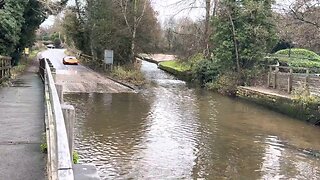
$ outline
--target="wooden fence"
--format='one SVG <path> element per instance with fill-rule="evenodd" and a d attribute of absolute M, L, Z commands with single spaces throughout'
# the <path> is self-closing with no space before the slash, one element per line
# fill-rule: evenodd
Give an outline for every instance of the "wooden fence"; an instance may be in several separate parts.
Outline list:
<path fill-rule="evenodd" d="M 0 56 L 0 83 L 5 80 L 10 78 L 11 76 L 11 59 L 10 57 Z"/>
<path fill-rule="evenodd" d="M 272 88 L 286 91 L 290 94 L 292 91 L 300 88 L 304 88 L 308 89 L 310 93 L 316 95 L 320 96 L 320 74 L 312 73 L 311 74 L 312 69 L 307 68 L 295 67 L 291 67 L 281 66 L 271 65 L 270 67 L 269 65 L 268 82 L 268 87 L 272 87 Z"/>

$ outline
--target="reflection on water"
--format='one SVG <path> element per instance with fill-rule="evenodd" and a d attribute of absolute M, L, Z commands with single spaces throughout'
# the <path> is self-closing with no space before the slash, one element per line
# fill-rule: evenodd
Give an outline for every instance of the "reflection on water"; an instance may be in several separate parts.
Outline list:
<path fill-rule="evenodd" d="M 142 70 L 152 83 L 150 87 L 138 94 L 76 94 L 67 96 L 67 100 L 76 106 L 77 116 L 76 133 L 76 147 L 80 155 L 80 163 L 93 163 L 98 167 L 100 176 L 104 179 L 194 179 L 200 178 L 212 179 L 320 179 L 320 164 L 319 159 L 308 152 L 320 152 L 320 132 L 318 128 L 251 104 L 204 91 L 190 88 L 184 83 L 157 69 L 155 65 L 143 62 Z"/>

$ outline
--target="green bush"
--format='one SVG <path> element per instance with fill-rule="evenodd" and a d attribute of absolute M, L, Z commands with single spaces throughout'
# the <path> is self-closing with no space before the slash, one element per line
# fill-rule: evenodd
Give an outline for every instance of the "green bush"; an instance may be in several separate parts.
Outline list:
<path fill-rule="evenodd" d="M 220 67 L 218 63 L 212 60 L 208 60 L 204 59 L 193 64 L 192 71 L 194 77 L 193 78 L 197 80 L 203 85 L 207 84 L 205 83 L 213 82 L 219 74 L 219 69 Z"/>
<path fill-rule="evenodd" d="M 275 64 L 276 61 L 278 61 L 283 65 L 285 65 L 293 67 L 297 67 L 316 68 L 320 68 L 320 56 L 313 52 L 305 49 L 292 48 L 294 49 L 291 49 L 291 54 L 289 58 L 289 49 L 281 50 L 270 56 L 265 58 L 269 63 L 270 64 Z"/>
<path fill-rule="evenodd" d="M 40 148 L 41 152 L 47 154 L 48 149 L 47 144 L 45 141 L 44 143 L 40 144 Z"/>
<path fill-rule="evenodd" d="M 317 61 L 319 61 L 320 63 L 320 56 L 314 52 L 310 51 L 306 49 L 292 48 L 290 54 L 290 56 L 298 58 L 306 58 L 310 60 Z M 277 55 L 285 55 L 289 56 L 289 53 L 290 49 L 283 49 L 285 50 L 281 50 L 275 53 Z"/>
<path fill-rule="evenodd" d="M 236 96 L 237 86 L 239 83 L 239 78 L 237 74 L 238 73 L 233 72 L 229 71 L 231 72 L 226 72 L 217 76 L 216 80 L 208 83 L 206 83 L 206 88 L 210 90 L 214 90 L 224 95 L 232 96 Z"/>

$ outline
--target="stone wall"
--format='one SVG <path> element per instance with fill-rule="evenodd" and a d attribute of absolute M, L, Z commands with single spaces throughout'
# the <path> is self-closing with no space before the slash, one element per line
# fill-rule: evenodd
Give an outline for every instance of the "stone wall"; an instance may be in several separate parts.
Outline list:
<path fill-rule="evenodd" d="M 320 125 L 320 112 L 319 110 L 320 104 L 306 104 L 300 103 L 293 99 L 279 95 L 267 93 L 262 91 L 257 90 L 253 90 L 247 87 L 241 87 L 243 86 L 239 87 L 238 86 L 237 95 L 239 97 L 264 106 L 271 109 L 287 115 L 296 118 L 309 122 L 313 124 Z"/>

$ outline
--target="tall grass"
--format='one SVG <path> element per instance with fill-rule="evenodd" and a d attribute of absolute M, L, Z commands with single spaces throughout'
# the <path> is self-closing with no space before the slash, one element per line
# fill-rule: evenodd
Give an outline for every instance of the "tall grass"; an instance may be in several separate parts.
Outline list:
<path fill-rule="evenodd" d="M 134 67 L 129 67 L 119 66 L 115 66 L 111 73 L 111 76 L 117 79 L 131 83 L 139 86 L 144 84 L 145 82 L 145 78 L 141 71 L 138 69 Z"/>

